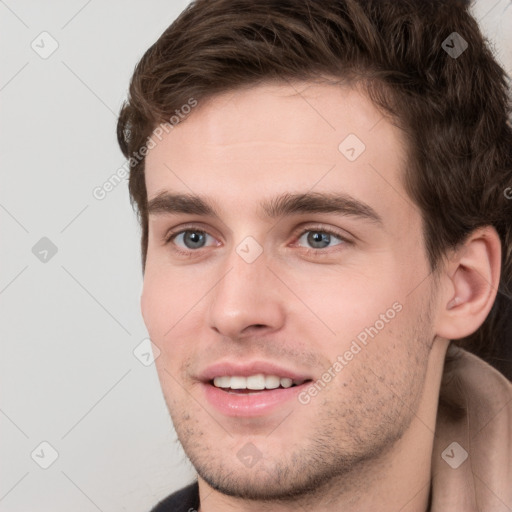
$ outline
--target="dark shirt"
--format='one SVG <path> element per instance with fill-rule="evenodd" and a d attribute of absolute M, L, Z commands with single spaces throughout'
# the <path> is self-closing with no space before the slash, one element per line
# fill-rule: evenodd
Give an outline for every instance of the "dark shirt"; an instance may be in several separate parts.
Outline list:
<path fill-rule="evenodd" d="M 199 493 L 197 480 L 191 484 L 177 491 L 158 503 L 150 512 L 197 512 L 199 505 Z"/>

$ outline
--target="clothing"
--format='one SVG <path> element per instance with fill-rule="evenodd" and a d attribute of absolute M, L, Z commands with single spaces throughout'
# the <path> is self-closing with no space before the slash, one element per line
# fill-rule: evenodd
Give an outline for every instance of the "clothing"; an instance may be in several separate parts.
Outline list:
<path fill-rule="evenodd" d="M 432 512 L 456 511 L 467 512 L 510 512 L 512 508 L 512 383 L 496 370 L 476 356 L 451 344 L 448 350 L 441 387 L 432 460 Z M 468 452 L 468 458 L 455 470 L 440 456 L 452 442 L 456 442 Z"/>
<path fill-rule="evenodd" d="M 197 480 L 187 486 L 169 496 L 157 504 L 150 512 L 197 512 L 199 505 L 199 493 Z"/>
<path fill-rule="evenodd" d="M 496 370 L 477 356 L 451 344 L 447 352 L 440 392 L 432 459 L 431 502 L 429 512 L 510 512 L 512 508 L 512 383 Z M 151 512 L 196 512 L 199 507 L 198 485 L 196 481 L 160 502 Z"/>

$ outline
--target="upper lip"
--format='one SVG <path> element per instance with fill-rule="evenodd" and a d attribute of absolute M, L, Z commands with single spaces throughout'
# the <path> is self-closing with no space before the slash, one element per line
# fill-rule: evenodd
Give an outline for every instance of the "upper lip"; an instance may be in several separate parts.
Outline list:
<path fill-rule="evenodd" d="M 261 361 L 245 362 L 246 363 L 222 362 L 222 361 L 209 366 L 197 376 L 202 382 L 208 382 L 212 380 L 216 377 L 225 376 L 242 376 L 246 377 L 258 374 L 272 375 L 284 378 L 289 378 L 296 381 L 303 381 L 312 379 L 309 375 L 285 368 L 274 363 Z"/>

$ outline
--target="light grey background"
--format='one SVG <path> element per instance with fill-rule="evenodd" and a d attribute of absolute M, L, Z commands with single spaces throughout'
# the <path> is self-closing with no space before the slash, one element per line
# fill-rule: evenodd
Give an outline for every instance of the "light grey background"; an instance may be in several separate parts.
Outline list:
<path fill-rule="evenodd" d="M 100 201 L 93 196 L 93 190 L 108 180 L 125 162 L 116 144 L 115 121 L 136 62 L 187 4 L 186 0 L 158 0 L 130 2 L 119 0 L 57 0 L 45 1 L 0 0 L 0 152 L 1 156 L 0 221 L 1 394 L 0 399 L 0 510 L 12 512 L 117 511 L 140 512 L 149 510 L 160 499 L 191 481 L 195 475 L 179 446 L 161 393 L 154 365 L 149 363 L 145 345 L 135 350 L 147 336 L 138 305 L 142 283 L 139 249 L 139 229 L 128 199 L 127 181 L 123 181 Z M 478 0 L 473 9 L 484 30 L 496 43 L 496 55 L 508 72 L 512 72 L 512 9 L 510 0 Z M 46 237 L 58 248 L 54 256 L 48 249 L 41 238 Z M 47 441 L 59 456 L 46 470 L 41 467 L 52 462 L 52 448 L 40 444 Z M 54 44 L 59 47 L 47 57 Z"/>

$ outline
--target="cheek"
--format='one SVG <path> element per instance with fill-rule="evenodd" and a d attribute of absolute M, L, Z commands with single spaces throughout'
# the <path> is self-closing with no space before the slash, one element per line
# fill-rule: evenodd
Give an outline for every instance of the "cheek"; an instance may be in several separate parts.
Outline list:
<path fill-rule="evenodd" d="M 159 374 L 163 366 L 174 373 L 185 356 L 189 356 L 193 347 L 189 341 L 197 336 L 197 329 L 204 317 L 201 300 L 208 288 L 207 282 L 201 287 L 193 277 L 182 270 L 170 269 L 160 266 L 149 264 L 145 273 L 141 297 L 141 313 L 150 338 L 157 345 L 161 352 L 161 356 L 155 361 Z M 170 386 L 175 381 L 171 379 Z"/>
<path fill-rule="evenodd" d="M 367 265 L 339 268 L 326 273 L 325 268 L 312 272 L 290 275 L 288 281 L 292 283 L 291 287 L 315 315 L 320 320 L 335 333 L 339 342 L 353 337 L 366 328 L 372 325 L 396 303 L 404 300 L 405 281 L 398 273 L 398 264 L 383 257 L 380 262 L 373 261 Z M 392 309 L 390 316 L 395 314 Z"/>
<path fill-rule="evenodd" d="M 162 292 L 159 288 L 156 281 L 151 278 L 151 273 L 146 270 L 141 297 L 141 311 L 144 322 L 152 340 L 155 334 L 161 330 L 160 321 L 160 311 L 163 306 L 162 298 Z"/>
<path fill-rule="evenodd" d="M 148 268 L 145 274 L 141 298 L 141 312 L 147 329 L 151 337 L 155 341 L 161 341 L 168 332 L 183 314 L 182 310 L 185 305 L 190 303 L 187 296 L 187 288 L 180 283 L 170 279 L 168 273 L 164 272 L 154 272 Z"/>

